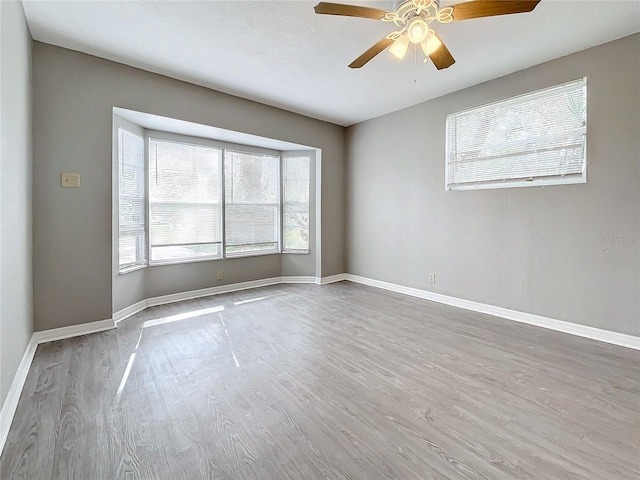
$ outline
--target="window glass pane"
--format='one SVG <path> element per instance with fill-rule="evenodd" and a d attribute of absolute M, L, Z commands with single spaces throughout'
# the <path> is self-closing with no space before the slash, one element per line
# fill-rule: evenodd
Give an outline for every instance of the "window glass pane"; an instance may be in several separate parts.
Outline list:
<path fill-rule="evenodd" d="M 283 243 L 283 250 L 309 251 L 309 206 L 310 184 L 310 158 L 306 156 L 285 156 L 283 160 L 283 197 L 284 201 L 283 212 L 283 230 L 284 234 Z"/>
<path fill-rule="evenodd" d="M 150 139 L 149 174 L 149 196 L 151 261 L 161 261 L 184 260 L 220 257 L 222 236 L 221 193 L 221 181 L 222 151 L 218 148 L 154 139 Z"/>
<path fill-rule="evenodd" d="M 586 84 L 585 79 L 447 116 L 447 188 L 468 188 L 476 185 L 509 182 L 513 183 L 543 179 L 563 184 L 568 177 L 584 181 L 586 160 Z"/>
<path fill-rule="evenodd" d="M 120 265 L 124 267 L 133 266 L 139 264 L 140 252 L 144 252 L 146 247 L 144 244 L 144 231 L 133 232 L 121 233 L 119 237 L 119 253 Z"/>
<path fill-rule="evenodd" d="M 177 202 L 165 202 L 151 203 L 150 207 L 151 225 L 151 237 L 152 247 L 167 245 L 180 245 L 214 243 L 220 243 L 220 204 L 189 203 Z"/>
<path fill-rule="evenodd" d="M 146 208 L 145 199 L 144 168 L 144 142 L 142 137 L 134 134 L 122 128 L 118 128 L 119 201 L 119 248 L 118 253 L 120 270 L 146 263 L 145 228 L 145 212 Z"/>
<path fill-rule="evenodd" d="M 230 256 L 240 256 L 244 254 L 269 253 L 278 252 L 279 232 L 279 156 L 254 154 L 229 150 L 225 150 L 225 210 L 226 254 Z"/>

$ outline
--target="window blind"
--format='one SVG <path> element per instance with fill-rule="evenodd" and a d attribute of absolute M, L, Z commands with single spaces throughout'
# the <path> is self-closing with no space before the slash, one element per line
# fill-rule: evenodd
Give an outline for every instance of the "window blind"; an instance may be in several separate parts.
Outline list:
<path fill-rule="evenodd" d="M 144 166 L 144 142 L 143 138 L 120 127 L 118 131 L 119 197 L 118 209 L 119 213 L 119 246 L 118 250 L 119 270 L 122 271 L 134 266 L 146 264 L 145 212 L 146 208 L 145 199 Z"/>
<path fill-rule="evenodd" d="M 279 156 L 256 154 L 230 150 L 225 150 L 225 252 L 227 256 L 275 252 L 279 252 Z"/>
<path fill-rule="evenodd" d="M 309 212 L 310 158 L 306 156 L 295 156 L 283 155 L 283 251 L 298 251 L 309 252 Z"/>
<path fill-rule="evenodd" d="M 573 82 L 457 113 L 447 115 L 446 182 L 447 189 L 472 188 L 487 185 L 523 183 L 541 180 L 551 183 L 585 182 L 586 176 L 586 78 Z"/>
<path fill-rule="evenodd" d="M 222 229 L 221 185 L 222 157 L 222 150 L 217 148 L 150 138 L 149 143 L 149 200 L 150 222 L 150 249 L 152 262 L 162 262 L 221 257 Z"/>

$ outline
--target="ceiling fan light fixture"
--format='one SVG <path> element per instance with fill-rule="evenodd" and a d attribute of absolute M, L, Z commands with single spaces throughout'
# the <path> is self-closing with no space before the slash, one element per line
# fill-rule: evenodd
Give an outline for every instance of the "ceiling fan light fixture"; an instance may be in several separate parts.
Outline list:
<path fill-rule="evenodd" d="M 389 52 L 402 61 L 405 55 L 409 45 L 409 40 L 405 33 L 397 38 L 393 44 L 389 49 Z"/>
<path fill-rule="evenodd" d="M 429 31 L 428 25 L 425 20 L 420 17 L 415 17 L 417 18 L 412 19 L 408 26 L 407 31 L 407 35 L 410 42 L 415 43 L 420 43 L 426 38 Z"/>
<path fill-rule="evenodd" d="M 441 47 L 442 43 L 433 30 L 429 30 L 428 34 L 425 39 L 421 42 L 421 46 L 425 56 L 429 56 L 439 48 Z"/>
<path fill-rule="evenodd" d="M 435 21 L 442 23 L 463 20 L 531 12 L 543 0 L 464 0 L 451 6 L 440 8 L 441 0 L 397 0 L 392 10 L 387 10 L 365 6 L 320 1 L 314 8 L 316 14 L 365 18 L 392 23 L 400 29 L 387 35 L 367 50 L 349 65 L 350 68 L 361 68 L 384 50 L 389 49 L 393 55 L 401 59 L 406 55 L 407 48 L 406 41 L 415 45 L 420 44 L 425 54 L 425 62 L 430 59 L 438 70 L 447 69 L 456 62 L 449 50 L 436 33 L 430 30 L 429 25 Z"/>

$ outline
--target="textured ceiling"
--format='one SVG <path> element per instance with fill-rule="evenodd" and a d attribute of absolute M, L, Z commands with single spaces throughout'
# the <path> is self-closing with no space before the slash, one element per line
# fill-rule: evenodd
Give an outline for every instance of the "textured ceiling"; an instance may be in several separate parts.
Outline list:
<path fill-rule="evenodd" d="M 208 1 L 43 1 L 23 0 L 25 11 L 33 39 L 102 57 L 341 125 L 346 126 L 393 111 L 556 58 L 640 31 L 640 5 L 638 1 L 543 0 L 532 13 L 463 21 L 437 26 L 437 30 L 458 62 L 447 70 L 437 71 L 432 64 L 415 63 L 411 53 L 401 62 L 385 51 L 360 70 L 352 70 L 346 66 L 365 50 L 393 30 L 389 24 L 367 19 L 315 15 L 313 8 L 318 0 Z M 394 1 L 334 1 L 392 9 Z M 443 0 L 441 6 L 457 3 Z"/>

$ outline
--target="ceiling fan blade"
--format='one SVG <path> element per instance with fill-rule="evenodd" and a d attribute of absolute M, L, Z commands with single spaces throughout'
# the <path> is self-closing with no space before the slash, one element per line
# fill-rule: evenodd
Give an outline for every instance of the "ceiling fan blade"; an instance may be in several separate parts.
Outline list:
<path fill-rule="evenodd" d="M 361 6 L 332 3 L 326 2 L 321 2 L 314 7 L 315 13 L 319 14 L 347 16 L 380 20 L 389 12 L 386 10 Z"/>
<path fill-rule="evenodd" d="M 440 37 L 434 31 L 434 34 L 438 39 L 441 43 L 440 47 L 430 54 L 429 57 L 432 61 L 438 70 L 441 70 L 449 67 L 455 63 L 455 60 L 446 46 Z"/>
<path fill-rule="evenodd" d="M 348 66 L 351 68 L 360 68 L 392 44 L 395 41 L 385 37 L 370 48 L 361 55 Z"/>
<path fill-rule="evenodd" d="M 529 12 L 533 10 L 541 0 L 476 0 L 458 4 L 453 6 L 453 11 L 452 15 L 454 21 L 485 17 Z"/>

